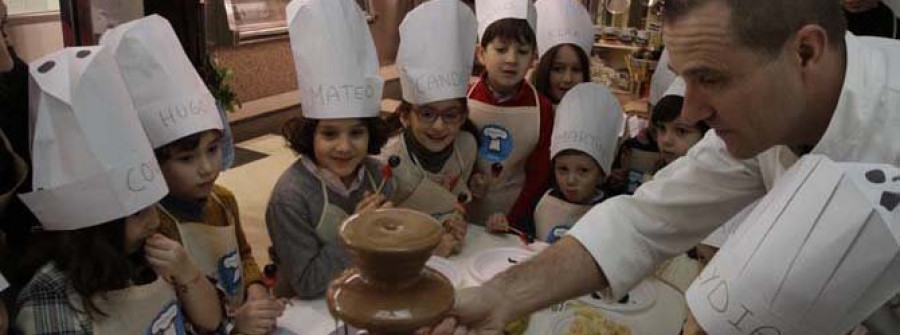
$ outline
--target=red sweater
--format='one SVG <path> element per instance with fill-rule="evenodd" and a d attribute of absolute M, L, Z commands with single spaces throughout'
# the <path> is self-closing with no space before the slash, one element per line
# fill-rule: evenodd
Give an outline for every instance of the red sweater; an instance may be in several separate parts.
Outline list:
<path fill-rule="evenodd" d="M 522 84 L 513 99 L 498 103 L 488 86 L 484 75 L 476 85 L 468 98 L 492 105 L 507 107 L 534 106 L 540 103 L 540 111 L 539 140 L 534 150 L 527 159 L 525 170 L 526 175 L 525 184 L 523 189 L 507 216 L 511 225 L 519 229 L 534 233 L 533 223 L 527 225 L 525 220 L 531 213 L 536 203 L 549 187 L 551 169 L 550 156 L 550 145 L 554 118 L 551 100 L 539 93 L 537 95 L 540 102 L 535 102 L 535 90 L 529 85 Z"/>

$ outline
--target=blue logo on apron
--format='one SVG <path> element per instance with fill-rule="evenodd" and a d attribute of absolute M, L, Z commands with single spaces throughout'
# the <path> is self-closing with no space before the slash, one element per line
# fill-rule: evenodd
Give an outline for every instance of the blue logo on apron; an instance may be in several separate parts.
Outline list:
<path fill-rule="evenodd" d="M 549 231 L 548 235 L 545 240 L 546 242 L 551 244 L 554 243 L 561 238 L 570 230 L 570 226 L 566 225 L 559 225 L 554 227 Z"/>
<path fill-rule="evenodd" d="M 241 284 L 241 261 L 237 250 L 234 250 L 221 258 L 217 265 L 217 274 L 218 284 L 227 295 L 231 297 L 236 296 Z"/>
<path fill-rule="evenodd" d="M 172 301 L 165 306 L 153 320 L 146 332 L 146 335 L 186 335 L 184 318 L 180 309 L 176 301 Z"/>
<path fill-rule="evenodd" d="M 482 128 L 480 132 L 479 155 L 484 159 L 490 162 L 495 163 L 505 161 L 509 156 L 513 148 L 513 136 L 507 129 L 495 124 L 489 124 Z"/>

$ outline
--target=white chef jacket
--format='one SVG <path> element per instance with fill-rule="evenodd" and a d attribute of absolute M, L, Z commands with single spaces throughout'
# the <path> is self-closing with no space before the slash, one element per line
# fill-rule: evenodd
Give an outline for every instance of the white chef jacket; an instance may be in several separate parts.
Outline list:
<path fill-rule="evenodd" d="M 642 185 L 633 196 L 620 196 L 603 202 L 584 215 L 569 233 L 587 249 L 602 269 L 610 285 L 609 293 L 620 298 L 655 269 L 656 265 L 692 247 L 742 209 L 765 195 L 777 178 L 797 160 L 785 146 L 776 146 L 749 160 L 737 160 L 728 153 L 724 143 L 712 130 L 686 154 L 656 174 L 653 180 Z M 847 65 L 844 83 L 836 109 L 826 132 L 812 152 L 824 155 L 835 161 L 848 161 L 900 165 L 900 42 L 885 39 L 854 36 L 848 33 L 845 38 L 847 46 Z"/>

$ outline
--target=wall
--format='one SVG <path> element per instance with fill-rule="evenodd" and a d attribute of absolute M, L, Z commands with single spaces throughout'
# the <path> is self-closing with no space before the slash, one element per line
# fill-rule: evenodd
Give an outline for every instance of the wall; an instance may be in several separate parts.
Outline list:
<path fill-rule="evenodd" d="M 61 24 L 58 12 L 47 12 L 43 13 L 22 15 L 11 15 L 6 28 L 10 43 L 22 59 L 29 62 L 50 53 L 60 50 L 64 47 Z"/>

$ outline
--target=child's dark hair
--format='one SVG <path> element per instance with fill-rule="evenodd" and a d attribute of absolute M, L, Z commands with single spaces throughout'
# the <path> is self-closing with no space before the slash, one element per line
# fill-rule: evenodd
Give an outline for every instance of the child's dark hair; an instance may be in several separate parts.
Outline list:
<path fill-rule="evenodd" d="M 314 137 L 319 120 L 299 116 L 291 119 L 284 124 L 282 128 L 282 135 L 288 142 L 291 149 L 296 153 L 316 161 L 314 150 Z M 371 155 L 376 155 L 380 153 L 389 136 L 388 130 L 383 120 L 379 117 L 359 118 L 368 129 L 369 140 L 367 153 Z"/>
<path fill-rule="evenodd" d="M 675 95 L 669 95 L 660 99 L 658 103 L 653 108 L 651 116 L 651 125 L 655 128 L 663 127 L 665 123 L 672 122 L 680 116 L 684 101 L 683 97 Z M 710 129 L 707 123 L 703 121 L 701 121 L 694 125 L 703 133 Z"/>
<path fill-rule="evenodd" d="M 485 49 L 495 39 L 501 39 L 515 41 L 521 44 L 529 45 L 536 49 L 536 37 L 533 29 L 525 19 L 505 18 L 494 22 L 487 27 L 481 37 L 480 46 Z"/>
<path fill-rule="evenodd" d="M 210 129 L 210 130 L 199 132 L 176 140 L 154 150 L 157 161 L 161 164 L 167 161 L 178 152 L 189 151 L 196 149 L 199 145 L 201 136 L 209 132 L 214 132 L 218 135 L 217 140 L 222 138 L 223 132 L 217 129 Z"/>
<path fill-rule="evenodd" d="M 55 267 L 64 274 L 72 288 L 82 299 L 82 306 L 72 306 L 86 313 L 93 321 L 106 316 L 109 311 L 102 311 L 94 303 L 94 297 L 103 297 L 107 292 L 127 288 L 134 283 L 143 284 L 155 280 L 155 275 L 145 260 L 142 247 L 133 256 L 126 253 L 125 239 L 126 219 L 121 218 L 113 221 L 81 229 L 56 233 L 57 245 L 54 260 Z"/>
<path fill-rule="evenodd" d="M 575 49 L 581 66 L 582 82 L 590 82 L 590 60 L 583 50 L 579 47 L 573 44 L 562 44 L 554 47 L 549 50 L 541 57 L 538 65 L 535 71 L 533 84 L 538 91 L 550 99 L 555 103 L 560 103 L 550 93 L 550 75 L 556 55 L 562 47 L 567 46 Z"/>
<path fill-rule="evenodd" d="M 391 137 L 401 134 L 403 132 L 404 128 L 401 121 L 401 118 L 412 113 L 413 104 L 403 100 L 394 113 L 386 117 L 385 122 L 389 133 Z M 478 133 L 478 129 L 472 121 L 467 117 L 460 130 L 470 132 L 475 138 L 477 143 L 479 138 Z M 469 110 L 468 109 L 468 101 L 465 97 L 454 99 L 462 105 L 465 113 L 468 117 Z"/>

